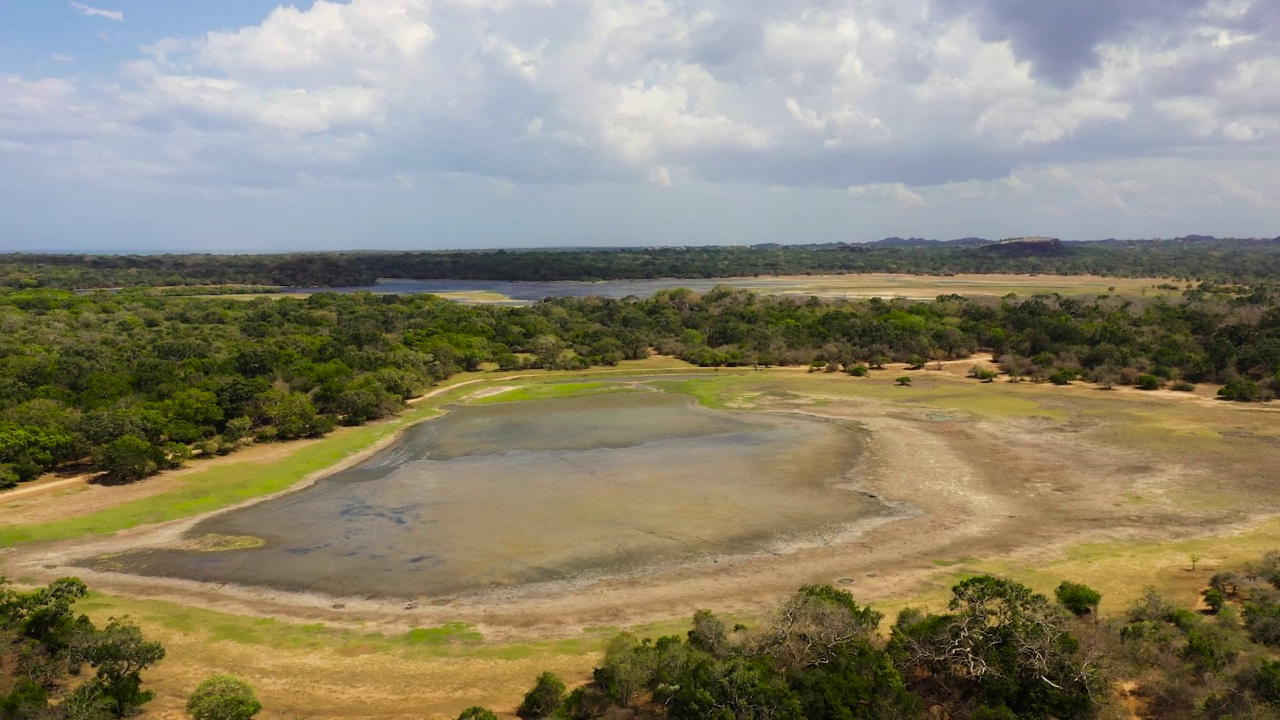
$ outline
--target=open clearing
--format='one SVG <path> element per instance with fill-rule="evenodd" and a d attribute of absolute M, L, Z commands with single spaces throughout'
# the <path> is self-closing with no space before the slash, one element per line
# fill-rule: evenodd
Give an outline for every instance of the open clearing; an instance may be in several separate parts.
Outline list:
<path fill-rule="evenodd" d="M 459 378 L 394 421 L 336 433 L 321 441 L 259 447 L 122 488 L 64 486 L 10 500 L 0 495 L 0 530 L 7 575 L 32 584 L 75 572 L 97 591 L 83 606 L 97 618 L 129 613 L 170 652 L 146 680 L 158 694 L 146 717 L 176 717 L 186 694 L 207 674 L 230 671 L 251 678 L 271 716 L 400 718 L 451 717 L 476 702 L 509 712 L 539 671 L 553 670 L 572 680 L 585 679 L 605 638 L 621 627 L 647 635 L 678 632 L 694 609 L 707 607 L 746 622 L 803 583 L 844 581 L 857 598 L 891 614 L 907 604 L 937 604 L 957 577 L 976 572 L 1002 572 L 1045 592 L 1067 577 L 1102 589 L 1104 613 L 1117 612 L 1148 583 L 1187 605 L 1214 570 L 1280 546 L 1280 499 L 1274 491 L 1274 469 L 1280 457 L 1280 414 L 1270 407 L 1220 403 L 1201 395 L 1101 391 L 1087 385 L 981 384 L 961 377 L 973 361 L 948 364 L 943 371 L 884 370 L 867 379 L 794 370 L 702 371 L 655 358 L 610 372 L 520 375 L 492 373 Z M 858 424 L 869 436 L 859 466 L 860 490 L 917 508 L 917 515 L 851 531 L 826 543 L 602 578 L 439 597 L 416 602 L 345 598 L 84 571 L 67 566 L 77 558 L 157 543 L 178 542 L 195 517 L 297 486 L 394 439 L 407 424 L 438 414 L 440 404 L 470 397 L 479 404 L 622 390 L 642 377 L 647 385 L 690 395 L 704 406 L 837 419 Z M 913 387 L 894 387 L 893 377 L 911 374 Z M 1194 573 L 1188 570 L 1191 552 L 1203 557 Z M 483 397 L 488 385 L 515 389 Z"/>

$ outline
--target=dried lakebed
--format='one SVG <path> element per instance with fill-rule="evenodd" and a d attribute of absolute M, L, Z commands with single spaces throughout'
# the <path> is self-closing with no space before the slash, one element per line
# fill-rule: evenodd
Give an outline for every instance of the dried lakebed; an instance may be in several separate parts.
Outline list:
<path fill-rule="evenodd" d="M 856 471 L 866 437 L 854 422 L 798 415 L 707 410 L 683 395 L 652 391 L 450 408 L 448 415 L 413 426 L 395 445 L 356 467 L 336 473 L 301 491 L 210 517 L 192 526 L 179 546 L 135 550 L 84 560 L 82 566 L 97 570 L 323 594 L 336 597 L 433 598 L 542 583 L 622 576 L 828 541 L 860 525 L 887 519 L 909 511 L 860 492 Z"/>

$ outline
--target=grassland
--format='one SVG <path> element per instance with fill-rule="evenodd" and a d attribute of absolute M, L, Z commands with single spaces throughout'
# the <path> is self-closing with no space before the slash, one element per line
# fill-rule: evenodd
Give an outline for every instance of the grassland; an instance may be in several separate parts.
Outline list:
<path fill-rule="evenodd" d="M 885 427 L 935 433 L 905 439 L 898 450 L 900 467 L 924 466 L 935 447 L 917 440 L 932 438 L 989 480 L 981 492 L 1002 492 L 1028 507 L 1047 506 L 1045 519 L 1027 518 L 1026 523 L 1051 524 L 1055 507 L 1065 528 L 1078 506 L 1105 516 L 1104 521 L 1043 547 L 1000 545 L 998 536 L 953 543 L 917 561 L 902 562 L 901 578 L 888 572 L 853 574 L 855 595 L 890 614 L 908 605 L 940 606 L 952 582 L 983 571 L 1010 576 L 1046 592 L 1065 578 L 1089 583 L 1103 592 L 1103 614 L 1119 612 L 1148 585 L 1189 606 L 1208 577 L 1219 567 L 1236 566 L 1280 544 L 1271 480 L 1280 433 L 1277 411 L 1166 393 L 1105 393 L 1083 383 L 1064 388 L 965 381 L 960 364 L 940 371 L 916 371 L 912 388 L 895 387 L 896 368 L 861 379 L 792 370 L 715 372 L 689 379 L 694 369 L 661 357 L 603 373 L 485 374 L 457 379 L 392 422 L 337 433 L 323 440 L 285 447 L 267 462 L 237 461 L 234 456 L 174 477 L 167 491 L 79 515 L 69 501 L 65 519 L 0 528 L 4 547 L 96 535 L 198 514 L 278 491 L 394 435 L 398 430 L 492 385 L 515 388 L 467 402 L 500 402 L 618 391 L 610 376 L 681 374 L 646 384 L 687 394 L 710 408 L 808 412 L 883 421 Z M 612 620 L 545 634 L 539 625 L 494 631 L 485 620 L 454 619 L 432 625 L 402 626 L 394 620 L 337 619 L 323 612 L 269 618 L 249 607 L 215 610 L 174 601 L 95 592 L 81 607 L 97 619 L 128 614 L 169 649 L 169 657 L 146 678 L 158 694 L 146 717 L 174 717 L 189 690 L 207 674 L 230 671 L 252 679 L 271 716 L 408 718 L 451 717 L 475 702 L 508 711 L 539 671 L 552 670 L 575 682 L 586 678 L 606 637 L 623 627 L 648 636 L 684 631 L 683 612 L 639 620 L 620 609 Z M 1104 456 L 1120 474 L 1076 489 L 1054 476 L 1095 459 Z M 749 602 L 716 607 L 747 623 L 754 621 Z M 624 609 L 633 596 L 618 591 L 611 602 Z M 759 589 L 757 606 L 770 603 L 772 589 Z M 1132 533 L 1110 530 L 1131 517 Z M 43 502 L 54 503 L 79 496 L 51 494 Z M 944 467 L 930 470 L 940 477 L 962 472 Z M 1043 450 L 1044 466 L 1025 464 Z M 1126 474 L 1145 480 L 1121 483 Z M 1192 572 L 1192 553 L 1202 558 Z"/>

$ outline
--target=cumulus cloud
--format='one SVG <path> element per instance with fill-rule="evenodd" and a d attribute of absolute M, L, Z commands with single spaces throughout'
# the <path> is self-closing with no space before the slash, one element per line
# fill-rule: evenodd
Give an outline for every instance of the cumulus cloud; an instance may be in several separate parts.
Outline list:
<path fill-rule="evenodd" d="M 70 2 L 69 5 L 87 16 L 96 17 L 100 17 L 117 22 L 124 22 L 124 17 L 123 11 L 107 10 L 94 7 L 76 2 Z"/>
<path fill-rule="evenodd" d="M 753 0 L 355 0 L 318 0 L 308 7 L 280 6 L 252 26 L 157 40 L 106 77 L 63 79 L 0 76 L 0 140 L 40 148 L 44 172 L 101 177 L 104 162 L 155 183 L 206 188 L 258 188 L 297 185 L 300 178 L 325 178 L 326 183 L 382 181 L 408 187 L 424 176 L 475 177 L 519 185 L 575 185 L 603 182 L 669 187 L 698 183 L 824 189 L 896 209 L 1056 190 L 1055 208 L 1105 207 L 1120 213 L 1157 205 L 1150 193 L 1117 177 L 1057 179 L 1045 168 L 1115 160 L 1148 167 L 1156 160 L 1239 151 L 1252 158 L 1277 155 L 1280 126 L 1280 5 L 1266 0 L 1035 0 L 804 0 L 782 4 Z M 1256 204 L 1240 187 L 1216 183 L 1215 195 Z M 123 14 L 73 3 L 83 13 L 121 20 Z"/>

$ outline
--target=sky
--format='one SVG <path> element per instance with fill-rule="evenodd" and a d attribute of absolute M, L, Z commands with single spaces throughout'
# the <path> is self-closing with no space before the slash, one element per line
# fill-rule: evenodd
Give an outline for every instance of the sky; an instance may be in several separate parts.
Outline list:
<path fill-rule="evenodd" d="M 0 0 L 0 252 L 273 252 L 297 250 L 860 242 L 891 236 L 941 238 L 1046 235 L 1067 239 L 1280 236 L 1280 3 L 1275 0 L 513 0 L 179 1 L 167 0 Z"/>

